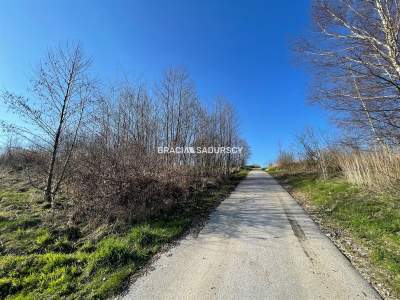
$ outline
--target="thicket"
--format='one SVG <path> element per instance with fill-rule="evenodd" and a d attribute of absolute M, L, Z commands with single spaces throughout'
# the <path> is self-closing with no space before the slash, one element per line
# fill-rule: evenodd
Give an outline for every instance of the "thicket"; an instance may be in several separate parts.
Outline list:
<path fill-rule="evenodd" d="M 240 137 L 234 108 L 225 100 L 219 98 L 211 108 L 206 108 L 200 101 L 193 82 L 185 70 L 177 69 L 167 70 L 162 79 L 149 88 L 147 84 L 126 82 L 108 89 L 102 88 L 100 83 L 91 78 L 90 63 L 79 46 L 60 48 L 48 53 L 40 65 L 27 97 L 7 91 L 2 91 L 1 98 L 11 111 L 17 114 L 20 121 L 12 123 L 1 122 L 3 131 L 14 137 L 1 155 L 0 162 L 5 166 L 20 170 L 25 173 L 34 187 L 42 191 L 47 206 L 53 210 L 62 207 L 72 207 L 71 219 L 72 223 L 125 222 L 137 221 L 166 214 L 189 201 L 193 192 L 223 180 L 244 165 L 249 152 L 246 142 Z M 159 153 L 159 147 L 242 147 L 242 153 Z M 61 202 L 68 198 L 68 206 Z"/>

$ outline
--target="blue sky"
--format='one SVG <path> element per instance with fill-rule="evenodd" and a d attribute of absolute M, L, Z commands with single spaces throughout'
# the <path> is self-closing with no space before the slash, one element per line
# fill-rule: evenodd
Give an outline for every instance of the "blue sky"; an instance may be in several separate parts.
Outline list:
<path fill-rule="evenodd" d="M 251 147 L 253 155 L 249 161 L 263 164 L 274 159 L 277 153 L 279 143 L 284 146 L 292 144 L 294 134 L 309 126 L 324 129 L 328 127 L 325 112 L 305 104 L 310 77 L 302 69 L 295 65 L 291 47 L 293 40 L 306 31 L 309 25 L 309 1 L 302 0 L 260 1 L 205 0 L 201 1 L 187 0 L 88 1 L 64 0 L 55 1 L 3 0 L 0 12 L 0 88 L 23 93 L 28 85 L 33 68 L 43 56 L 47 48 L 69 41 L 81 41 L 85 51 L 93 60 L 92 72 L 99 78 L 113 81 L 127 77 L 151 82 L 159 78 L 165 69 L 175 66 L 184 66 L 195 82 L 201 99 L 208 105 L 218 96 L 225 96 L 235 105 L 240 119 L 241 132 Z M 0 111 L 0 119 L 6 114 Z"/>

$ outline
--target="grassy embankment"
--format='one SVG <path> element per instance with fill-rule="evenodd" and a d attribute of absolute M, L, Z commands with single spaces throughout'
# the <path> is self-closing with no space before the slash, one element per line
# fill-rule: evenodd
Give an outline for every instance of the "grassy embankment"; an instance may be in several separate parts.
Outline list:
<path fill-rule="evenodd" d="M 201 216 L 206 217 L 215 206 L 232 191 L 239 181 L 246 176 L 248 171 L 243 170 L 216 187 L 194 193 L 190 207 L 186 206 L 177 213 L 165 218 L 131 225 L 123 229 L 100 227 L 97 231 L 85 232 L 85 228 L 70 227 L 65 224 L 66 218 L 49 214 L 48 210 L 43 209 L 39 194 L 10 173 L 2 175 L 0 183 L 0 298 L 19 299 L 56 299 L 60 298 L 75 299 L 102 299 L 119 292 L 132 274 L 142 266 L 165 245 L 182 235 Z"/>
<path fill-rule="evenodd" d="M 309 205 L 324 227 L 338 235 L 345 235 L 350 238 L 353 246 L 349 251 L 353 251 L 359 247 L 366 250 L 363 259 L 371 266 L 373 274 L 372 278 L 388 287 L 392 290 L 393 295 L 400 298 L 400 197 L 384 194 L 378 194 L 350 184 L 342 178 L 337 178 L 322 180 L 312 173 L 289 172 L 281 169 L 274 169 L 268 171 L 280 181 L 288 185 L 293 194 Z"/>

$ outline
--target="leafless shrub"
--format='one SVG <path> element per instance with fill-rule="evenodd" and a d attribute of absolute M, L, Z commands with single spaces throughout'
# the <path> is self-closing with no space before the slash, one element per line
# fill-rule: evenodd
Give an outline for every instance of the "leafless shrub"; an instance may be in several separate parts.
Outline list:
<path fill-rule="evenodd" d="M 290 169 L 296 162 L 295 155 L 293 152 L 280 149 L 278 155 L 276 162 L 276 164 L 280 167 L 287 169 Z"/>
<path fill-rule="evenodd" d="M 298 135 L 297 139 L 300 146 L 301 160 L 303 163 L 306 170 L 310 171 L 314 171 L 319 173 L 323 179 L 338 175 L 340 171 L 340 167 L 338 163 L 337 155 L 338 151 L 334 144 L 321 137 L 317 137 L 317 135 L 313 129 L 309 128 L 303 133 Z"/>
<path fill-rule="evenodd" d="M 30 149 L 26 149 L 22 147 L 7 147 L 0 155 L 0 166 L 16 171 L 22 171 L 27 169 L 31 169 L 31 170 L 39 168 L 46 162 L 45 158 L 40 152 Z"/>

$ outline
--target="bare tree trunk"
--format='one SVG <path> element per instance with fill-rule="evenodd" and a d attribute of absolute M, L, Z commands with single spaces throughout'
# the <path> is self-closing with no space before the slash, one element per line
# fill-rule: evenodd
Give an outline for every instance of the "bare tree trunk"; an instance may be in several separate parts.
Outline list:
<path fill-rule="evenodd" d="M 59 120 L 59 124 L 55 136 L 50 164 L 48 174 L 46 187 L 44 195 L 44 200 L 52 205 L 53 205 L 53 183 L 54 169 L 57 155 L 58 151 L 60 137 L 65 117 L 65 112 L 68 101 L 69 100 L 71 84 L 73 79 L 75 66 L 73 64 L 68 81 L 67 88 L 64 98 L 63 105 L 61 110 Z"/>
<path fill-rule="evenodd" d="M 387 146 L 378 134 L 377 129 L 376 129 L 370 114 L 370 112 L 365 101 L 364 100 L 361 94 L 357 81 L 353 72 L 351 72 L 352 77 L 357 96 L 361 104 L 363 112 L 365 113 L 368 123 L 371 129 L 372 135 L 374 136 L 377 143 L 385 148 L 387 148 Z"/>

